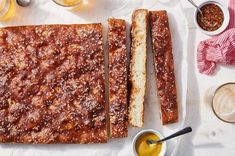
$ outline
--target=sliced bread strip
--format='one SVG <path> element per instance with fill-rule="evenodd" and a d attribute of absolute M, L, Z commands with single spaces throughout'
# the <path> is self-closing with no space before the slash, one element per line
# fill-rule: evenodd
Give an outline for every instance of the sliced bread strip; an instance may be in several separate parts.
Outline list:
<path fill-rule="evenodd" d="M 152 49 L 153 51 L 155 68 L 157 84 L 158 93 L 160 101 L 162 123 L 164 124 L 177 122 L 178 118 L 178 111 L 177 96 L 175 80 L 174 69 L 174 63 L 172 49 L 172 44 L 170 28 L 169 27 L 168 16 L 166 11 L 150 11 L 151 36 L 152 38 Z"/>
<path fill-rule="evenodd" d="M 125 20 L 117 19 L 108 19 L 108 31 L 109 53 L 109 105 L 110 111 L 109 109 L 110 121 L 110 134 L 111 138 L 113 138 L 126 137 L 128 133 L 128 114 L 127 91 L 127 58 L 126 35 L 126 24 Z"/>
<path fill-rule="evenodd" d="M 148 16 L 148 11 L 144 9 L 139 9 L 133 12 L 132 19 L 131 40 L 132 41 L 131 46 L 131 53 L 130 74 L 130 84 L 131 88 L 130 95 L 130 107 L 129 116 L 130 124 L 135 127 L 142 127 L 144 122 L 144 101 L 146 89 L 146 69 L 147 47 L 147 38 Z"/>

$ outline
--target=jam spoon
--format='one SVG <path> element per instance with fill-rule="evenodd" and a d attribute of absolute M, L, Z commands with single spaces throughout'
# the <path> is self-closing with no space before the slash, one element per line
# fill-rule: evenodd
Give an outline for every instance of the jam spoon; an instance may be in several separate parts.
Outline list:
<path fill-rule="evenodd" d="M 192 132 L 192 128 L 191 127 L 187 127 L 171 135 L 160 140 L 154 140 L 150 139 L 146 140 L 146 141 L 148 145 L 153 144 L 158 144 L 164 141 L 174 138 L 187 133 Z"/>
<path fill-rule="evenodd" d="M 17 4 L 23 7 L 26 7 L 30 5 L 31 1 L 32 0 L 16 0 Z"/>
<path fill-rule="evenodd" d="M 201 15 L 203 16 L 203 14 L 200 8 L 200 7 L 197 6 L 193 0 L 188 0 L 195 8 L 196 6 L 196 8 Z"/>

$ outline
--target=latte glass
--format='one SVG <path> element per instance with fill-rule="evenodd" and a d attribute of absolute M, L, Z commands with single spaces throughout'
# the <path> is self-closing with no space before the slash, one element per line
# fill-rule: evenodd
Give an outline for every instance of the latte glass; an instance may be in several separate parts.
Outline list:
<path fill-rule="evenodd" d="M 235 83 L 227 83 L 222 85 L 215 91 L 214 96 L 212 102 L 212 108 L 216 116 L 221 120 L 225 122 L 231 123 L 235 123 Z"/>

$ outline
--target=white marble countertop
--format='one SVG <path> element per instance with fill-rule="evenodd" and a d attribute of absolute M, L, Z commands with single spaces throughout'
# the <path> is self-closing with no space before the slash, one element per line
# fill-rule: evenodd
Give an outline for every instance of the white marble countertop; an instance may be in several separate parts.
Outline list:
<path fill-rule="evenodd" d="M 188 83 L 187 106 L 187 110 L 186 125 L 192 126 L 193 130 L 193 134 L 183 137 L 178 154 L 180 156 L 209 156 L 207 155 L 220 156 L 222 155 L 227 156 L 235 156 L 235 124 L 231 124 L 225 123 L 221 121 L 214 115 L 210 105 L 211 100 L 210 95 L 213 90 L 220 85 L 227 82 L 235 82 L 235 66 L 223 66 L 219 65 L 214 75 L 210 76 L 205 75 L 201 74 L 197 71 L 196 62 L 196 50 L 198 43 L 202 40 L 209 38 L 209 36 L 204 35 L 196 29 L 192 21 L 193 13 L 194 10 L 191 6 L 186 0 L 181 0 L 188 20 L 189 31 L 188 54 Z M 223 0 L 227 5 L 229 0 Z M 199 2 L 200 0 L 195 1 Z"/>

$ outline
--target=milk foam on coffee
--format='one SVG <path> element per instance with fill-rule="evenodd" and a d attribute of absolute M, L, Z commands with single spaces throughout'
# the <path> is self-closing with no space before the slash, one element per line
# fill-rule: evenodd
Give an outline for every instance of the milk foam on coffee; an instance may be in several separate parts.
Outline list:
<path fill-rule="evenodd" d="M 221 119 L 228 122 L 235 122 L 235 84 L 229 83 L 231 84 L 227 84 L 219 88 L 216 92 L 213 99 L 213 108 L 216 115 Z"/>

